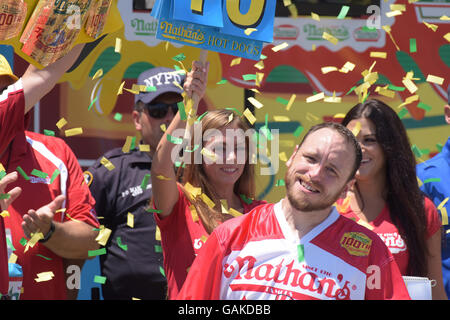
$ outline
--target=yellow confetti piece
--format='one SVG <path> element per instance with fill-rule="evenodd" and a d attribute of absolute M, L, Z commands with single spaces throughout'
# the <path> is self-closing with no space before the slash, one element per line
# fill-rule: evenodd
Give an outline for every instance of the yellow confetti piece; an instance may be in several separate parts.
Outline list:
<path fill-rule="evenodd" d="M 156 226 L 155 236 L 155 240 L 160 241 L 161 241 L 161 234 L 160 230 L 158 226 Z"/>
<path fill-rule="evenodd" d="M 448 33 L 443 36 L 445 40 L 446 39 L 449 43 L 450 42 L 450 32 Z"/>
<path fill-rule="evenodd" d="M 380 87 L 378 86 L 375 90 L 375 92 L 379 93 L 379 94 L 390 98 L 394 98 L 395 96 L 395 91 L 387 89 L 388 86 L 384 87 Z"/>
<path fill-rule="evenodd" d="M 344 64 L 344 65 L 339 71 L 339 72 L 344 73 L 348 73 L 349 71 L 353 71 L 356 65 L 348 61 Z"/>
<path fill-rule="evenodd" d="M 337 38 L 326 32 L 323 32 L 322 37 L 324 39 L 330 42 L 335 45 L 337 45 L 339 41 Z"/>
<path fill-rule="evenodd" d="M 358 121 L 355 126 L 352 130 L 352 134 L 356 137 L 357 137 L 361 129 L 361 123 Z"/>
<path fill-rule="evenodd" d="M 423 21 L 423 22 L 425 25 L 426 26 L 434 32 L 436 32 L 438 28 L 438 26 L 434 24 L 426 23 L 428 22 Z"/>
<path fill-rule="evenodd" d="M 139 150 L 142 152 L 150 152 L 150 145 L 146 144 L 140 144 L 139 146 Z"/>
<path fill-rule="evenodd" d="M 125 143 L 122 148 L 122 152 L 124 153 L 128 153 L 130 150 L 132 142 L 134 137 L 130 136 L 127 136 Z"/>
<path fill-rule="evenodd" d="M 47 272 L 38 273 L 37 275 L 37 278 L 33 279 L 37 282 L 49 281 L 49 280 L 53 279 L 54 275 L 52 271 L 49 271 Z"/>
<path fill-rule="evenodd" d="M 100 226 L 100 230 L 95 240 L 98 243 L 103 246 L 105 246 L 111 234 L 112 230 L 102 225 Z"/>
<path fill-rule="evenodd" d="M 1 217 L 5 218 L 10 216 L 9 212 L 7 210 L 3 210 L 0 214 Z"/>
<path fill-rule="evenodd" d="M 125 81 L 123 81 L 119 87 L 117 93 L 117 95 L 119 95 L 123 94 L 124 84 L 125 86 Z"/>
<path fill-rule="evenodd" d="M 370 224 L 365 221 L 361 219 L 360 218 L 357 222 L 358 224 L 363 226 L 370 230 L 373 230 L 374 228 L 374 227 L 370 225 Z"/>
<path fill-rule="evenodd" d="M 156 178 L 160 180 L 170 181 L 172 179 L 167 177 L 166 177 L 162 175 L 157 175 Z"/>
<path fill-rule="evenodd" d="M 390 4 L 390 10 L 393 11 L 399 10 L 400 11 L 406 11 L 406 6 L 403 4 Z"/>
<path fill-rule="evenodd" d="M 338 68 L 333 66 L 325 66 L 327 67 L 322 67 L 321 70 L 322 74 L 326 74 L 334 71 L 338 71 Z"/>
<path fill-rule="evenodd" d="M 115 167 L 107 158 L 103 157 L 102 158 L 100 161 L 101 165 L 102 163 L 104 167 L 110 171 L 114 169 L 115 169 Z"/>
<path fill-rule="evenodd" d="M 286 106 L 286 110 L 289 111 L 293 104 L 296 98 L 296 94 L 292 94 L 289 100 L 287 105 Z"/>
<path fill-rule="evenodd" d="M 337 113 L 339 114 L 336 114 L 332 117 L 335 118 L 345 118 L 345 114 L 341 113 Z"/>
<path fill-rule="evenodd" d="M 446 21 L 450 21 L 450 17 L 449 17 L 445 15 L 444 15 L 440 17 L 440 20 Z"/>
<path fill-rule="evenodd" d="M 244 112 L 243 113 L 243 114 L 250 123 L 251 124 L 253 125 L 256 121 L 256 119 L 254 115 L 252 113 L 247 107 Z"/>
<path fill-rule="evenodd" d="M 448 197 L 444 199 L 437 207 L 438 210 L 441 210 L 448 201 L 449 199 L 449 197 Z"/>
<path fill-rule="evenodd" d="M 283 0 L 283 5 L 286 7 L 292 4 L 291 0 Z"/>
<path fill-rule="evenodd" d="M 222 199 L 220 200 L 221 204 L 221 211 L 223 214 L 227 214 L 228 212 L 228 204 L 226 199 Z"/>
<path fill-rule="evenodd" d="M 239 65 L 241 62 L 241 58 L 236 58 L 232 60 L 230 64 L 230 67 L 237 65 Z"/>
<path fill-rule="evenodd" d="M 324 96 L 324 92 L 321 92 L 319 93 L 309 97 L 307 97 L 306 102 L 309 103 L 315 102 L 320 100 L 324 99 L 325 95 Z"/>
<path fill-rule="evenodd" d="M 405 99 L 405 101 L 396 108 L 400 109 L 402 107 L 411 103 L 419 100 L 419 95 L 415 95 L 411 96 Z"/>
<path fill-rule="evenodd" d="M 17 261 L 18 256 L 16 254 L 12 253 L 11 254 L 8 260 L 8 263 L 13 263 L 14 265 Z"/>
<path fill-rule="evenodd" d="M 65 136 L 67 137 L 83 134 L 83 130 L 80 126 L 79 128 L 76 128 L 65 130 Z"/>
<path fill-rule="evenodd" d="M 263 104 L 254 98 L 253 97 L 249 97 L 248 100 L 255 108 L 260 109 L 263 107 Z"/>
<path fill-rule="evenodd" d="M 379 58 L 386 59 L 387 57 L 387 52 L 377 52 L 373 51 L 371 52 L 370 53 L 370 57 L 373 58 Z"/>
<path fill-rule="evenodd" d="M 290 14 L 290 18 L 298 18 L 298 10 L 296 6 L 297 5 L 291 4 L 288 6 L 287 7 L 291 15 Z"/>
<path fill-rule="evenodd" d="M 272 48 L 272 51 L 277 52 L 288 47 L 290 45 L 286 42 L 283 42 L 283 43 Z"/>
<path fill-rule="evenodd" d="M 263 68 L 265 67 L 264 64 L 263 60 L 260 60 L 259 62 L 254 65 L 254 67 L 255 67 L 259 70 L 265 69 Z"/>
<path fill-rule="evenodd" d="M 207 240 L 209 238 L 205 235 L 201 235 L 203 236 L 200 238 L 203 243 L 204 241 L 204 244 Z"/>
<path fill-rule="evenodd" d="M 324 98 L 324 102 L 331 103 L 340 103 L 342 102 L 342 98 L 341 97 L 337 97 L 335 92 L 333 92 L 333 96 L 327 97 Z"/>
<path fill-rule="evenodd" d="M 67 123 L 66 119 L 65 118 L 61 118 L 56 124 L 56 125 L 58 128 L 59 129 L 60 129 L 66 125 Z"/>
<path fill-rule="evenodd" d="M 132 213 L 128 212 L 127 217 L 127 226 L 131 227 L 129 228 L 134 228 L 134 215 Z"/>
<path fill-rule="evenodd" d="M 388 17 L 392 17 L 400 15 L 402 15 L 402 11 L 398 10 L 393 10 L 395 11 L 386 12 L 386 16 Z"/>
<path fill-rule="evenodd" d="M 215 203 L 204 193 L 202 193 L 200 197 L 207 206 L 212 209 L 213 207 L 214 209 Z"/>
<path fill-rule="evenodd" d="M 426 81 L 428 82 L 435 83 L 439 85 L 442 85 L 444 81 L 444 78 L 432 75 L 428 75 Z"/>
<path fill-rule="evenodd" d="M 24 252 L 27 252 L 30 247 L 33 248 L 35 245 L 39 240 L 44 238 L 44 236 L 42 232 L 36 232 L 31 235 L 31 238 L 27 243 L 25 247 Z"/>
<path fill-rule="evenodd" d="M 390 26 L 382 26 L 382 28 L 387 34 L 388 32 L 388 34 L 391 39 L 391 40 L 394 44 L 398 52 L 399 50 L 400 52 L 400 49 L 396 42 L 391 33 L 391 29 Z"/>
<path fill-rule="evenodd" d="M 239 216 L 243 215 L 243 214 L 236 210 L 232 208 L 229 208 L 228 213 L 235 217 L 239 217 Z"/>
<path fill-rule="evenodd" d="M 201 188 L 202 187 L 196 187 L 192 186 L 188 181 L 184 186 L 184 187 L 189 194 L 190 194 L 192 198 L 196 198 L 198 196 L 202 193 Z"/>
<path fill-rule="evenodd" d="M 320 21 L 320 16 L 317 14 L 313 12 L 311 12 L 311 17 L 313 20 Z"/>
<path fill-rule="evenodd" d="M 256 74 L 255 85 L 259 87 L 263 79 L 264 75 L 264 73 L 262 73 L 256 72 Z"/>
<path fill-rule="evenodd" d="M 288 160 L 285 152 L 284 151 L 279 154 L 279 159 L 284 162 L 286 162 Z"/>
<path fill-rule="evenodd" d="M 412 95 L 414 93 L 418 90 L 418 88 L 414 83 L 412 80 L 408 79 L 403 79 L 402 82 L 404 85 Z"/>
<path fill-rule="evenodd" d="M 346 212 L 349 206 L 350 206 L 350 201 L 351 199 L 348 195 L 344 200 L 340 206 L 338 203 L 335 203 L 336 207 L 337 210 L 342 213 L 342 212 Z"/>
<path fill-rule="evenodd" d="M 246 28 L 244 31 L 244 33 L 248 36 L 252 34 L 250 33 L 252 33 L 258 30 L 255 28 Z"/>
<path fill-rule="evenodd" d="M 103 76 L 103 69 L 101 68 L 99 69 L 98 69 L 92 78 L 92 80 L 94 80 Z"/>
<path fill-rule="evenodd" d="M 290 118 L 286 116 L 284 116 L 274 115 L 273 118 L 276 122 L 289 122 L 290 120 Z"/>
<path fill-rule="evenodd" d="M 122 45 L 122 39 L 120 38 L 116 38 L 115 45 L 115 52 L 117 53 L 121 53 Z"/>
<path fill-rule="evenodd" d="M 65 213 L 65 217 L 66 216 L 71 220 L 75 222 L 79 222 L 79 223 L 83 221 L 81 221 L 76 219 L 72 217 L 71 217 L 69 213 Z"/>
<path fill-rule="evenodd" d="M 449 221 L 448 218 L 448 213 L 445 207 L 442 207 L 440 210 L 442 218 L 442 225 L 448 225 Z"/>
<path fill-rule="evenodd" d="M 416 176 L 417 179 L 418 185 L 420 188 L 423 184 L 421 180 L 417 177 Z"/>
<path fill-rule="evenodd" d="M 161 124 L 160 127 L 160 129 L 164 132 L 166 132 L 167 129 L 165 124 Z"/>
<path fill-rule="evenodd" d="M 173 81 L 172 84 L 179 88 L 179 89 L 184 91 L 183 87 L 177 82 L 175 81 Z"/>

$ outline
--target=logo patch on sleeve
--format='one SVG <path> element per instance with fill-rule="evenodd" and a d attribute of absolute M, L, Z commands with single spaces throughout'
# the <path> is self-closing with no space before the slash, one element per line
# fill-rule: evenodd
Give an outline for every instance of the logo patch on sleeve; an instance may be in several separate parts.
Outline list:
<path fill-rule="evenodd" d="M 369 254 L 372 242 L 372 241 L 368 236 L 363 233 L 357 232 L 348 232 L 343 235 L 340 241 L 340 245 L 345 249 L 346 249 L 349 254 L 356 256 L 366 256 Z"/>

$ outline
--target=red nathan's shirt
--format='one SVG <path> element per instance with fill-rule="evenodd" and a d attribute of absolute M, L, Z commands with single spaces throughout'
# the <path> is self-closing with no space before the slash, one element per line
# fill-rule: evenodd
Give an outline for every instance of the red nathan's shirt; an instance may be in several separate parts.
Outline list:
<path fill-rule="evenodd" d="M 20 78 L 17 82 L 10 86 L 1 93 L 0 98 L 0 155 L 4 153 L 12 140 L 17 133 L 24 130 L 23 118 L 24 106 L 25 105 L 21 79 Z M 7 294 L 9 278 L 8 273 L 8 259 L 4 223 L 4 219 L 0 215 L 0 294 Z"/>
<path fill-rule="evenodd" d="M 208 234 L 199 218 L 194 220 L 190 209 L 191 203 L 178 185 L 179 198 L 170 215 L 162 219 L 155 212 L 154 216 L 161 233 L 161 243 L 163 251 L 164 263 L 164 269 L 168 284 L 168 299 L 175 299 L 185 280 L 189 270 L 195 258 L 203 249 L 205 243 L 208 238 Z M 242 202 L 244 214 L 250 211 L 257 206 L 267 203 L 264 201 L 255 201 L 250 204 Z"/>
<path fill-rule="evenodd" d="M 403 276 L 408 276 L 409 252 L 405 242 L 401 236 L 398 229 L 393 223 L 387 203 L 379 215 L 373 221 L 366 223 L 359 219 L 355 212 L 349 206 L 340 213 L 344 216 L 353 220 L 365 226 L 377 234 L 384 242 L 395 259 L 400 271 Z M 441 221 L 436 208 L 431 200 L 425 197 L 425 204 L 424 202 L 427 224 L 426 235 L 428 239 L 441 229 Z M 339 200 L 337 204 L 342 204 L 343 200 Z"/>
<path fill-rule="evenodd" d="M 346 299 L 409 299 L 409 295 L 397 266 L 387 248 L 376 234 L 352 221 L 339 215 L 335 208 L 326 219 L 301 238 L 291 230 L 285 217 L 280 201 L 276 204 L 269 204 L 257 207 L 248 214 L 226 222 L 214 230 L 201 253 L 197 257 L 177 298 L 198 300 L 213 299 L 235 300 L 239 299 L 262 300 L 268 299 L 279 300 L 296 299 L 300 300 L 321 299 L 339 300 Z"/>
<path fill-rule="evenodd" d="M 22 188 L 22 193 L 8 208 L 10 216 L 4 219 L 5 229 L 10 229 L 12 237 L 12 244 L 18 257 L 16 263 L 22 266 L 23 274 L 23 292 L 19 299 L 27 299 L 54 300 L 67 298 L 66 277 L 63 258 L 55 254 L 43 244 L 38 243 L 32 248 L 24 245 L 25 236 L 21 227 L 22 217 L 30 209 L 37 209 L 49 203 L 57 196 L 61 194 L 65 195 L 66 199 L 63 205 L 66 211 L 55 214 L 54 221 L 65 222 L 73 219 L 84 222 L 94 227 L 99 226 L 94 207 L 95 201 L 85 183 L 82 171 L 74 154 L 62 139 L 25 131 L 15 131 L 11 130 L 6 132 L 14 136 L 4 138 L 12 141 L 2 156 L 0 162 L 4 165 L 8 172 L 16 171 L 19 165 L 29 178 L 26 180 L 20 173 L 18 179 L 15 183 L 9 185 L 7 191 L 18 186 Z M 8 97 L 11 114 L 7 115 L 11 122 L 7 122 L 9 126 L 25 128 L 29 118 L 23 116 L 25 108 L 23 90 L 19 89 L 17 93 Z M 36 282 L 37 274 L 49 271 L 53 272 L 54 276 L 51 280 Z M 46 178 L 39 177 L 31 173 L 35 169 L 48 174 Z M 59 174 L 52 181 L 51 176 L 59 169 Z M 20 79 L 16 84 L 21 85 Z"/>

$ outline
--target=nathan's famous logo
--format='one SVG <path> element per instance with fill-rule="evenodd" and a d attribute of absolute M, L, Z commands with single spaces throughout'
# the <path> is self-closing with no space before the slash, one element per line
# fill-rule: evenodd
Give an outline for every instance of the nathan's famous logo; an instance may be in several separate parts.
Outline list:
<path fill-rule="evenodd" d="M 299 268 L 295 267 L 300 265 L 293 260 L 285 264 L 283 258 L 279 264 L 275 265 L 269 263 L 257 265 L 257 259 L 252 256 L 248 256 L 242 257 L 238 256 L 231 264 L 224 264 L 223 275 L 227 278 L 235 277 L 233 280 L 249 280 L 249 285 L 242 283 L 230 283 L 231 290 L 243 290 L 265 292 L 279 296 L 284 286 L 291 286 L 291 290 L 284 290 L 285 298 L 290 298 L 297 299 L 299 294 L 303 293 L 323 296 L 339 300 L 346 300 L 351 298 L 351 290 L 356 290 L 357 286 L 346 280 L 342 274 L 338 274 L 337 277 L 327 277 L 332 273 L 305 265 Z M 255 286 L 254 280 L 261 281 L 261 284 Z"/>
<path fill-rule="evenodd" d="M 337 38 L 337 39 L 341 41 L 349 39 L 349 32 L 346 26 L 341 25 L 341 26 L 319 26 L 310 23 L 303 26 L 303 32 L 306 33 L 306 40 L 324 40 L 322 36 L 324 32 L 326 32 Z"/>
<path fill-rule="evenodd" d="M 160 28 L 162 31 L 162 36 L 166 38 L 181 41 L 190 43 L 198 45 L 205 43 L 205 37 L 201 30 L 197 28 L 197 30 L 181 25 L 176 26 L 171 23 L 163 20 L 160 24 Z"/>
<path fill-rule="evenodd" d="M 346 249 L 349 254 L 356 256 L 366 256 L 369 254 L 372 242 L 370 238 L 364 234 L 359 232 L 346 232 L 341 239 L 340 244 L 344 249 Z"/>
<path fill-rule="evenodd" d="M 143 19 L 137 19 L 137 18 L 130 21 L 131 22 L 131 26 L 134 30 L 135 35 L 146 36 L 155 36 L 157 31 L 158 23 L 157 21 L 153 21 L 149 22 Z"/>

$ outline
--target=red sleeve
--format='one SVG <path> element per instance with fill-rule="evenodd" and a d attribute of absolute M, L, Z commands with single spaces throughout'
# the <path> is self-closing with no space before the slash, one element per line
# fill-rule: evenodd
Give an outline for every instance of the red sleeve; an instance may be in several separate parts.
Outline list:
<path fill-rule="evenodd" d="M 20 79 L 11 85 L 0 94 L 0 155 L 4 152 L 17 133 L 25 130 L 24 119 L 25 101 L 21 79 Z"/>
<path fill-rule="evenodd" d="M 177 300 L 220 300 L 220 294 L 222 270 L 223 253 L 216 234 L 214 231 L 206 242 L 202 250 L 194 261 L 188 273 L 187 279 L 177 297 Z"/>
<path fill-rule="evenodd" d="M 68 171 L 68 178 L 66 204 L 66 210 L 65 221 L 70 220 L 67 214 L 71 217 L 77 220 L 82 221 L 96 228 L 100 227 L 95 210 L 95 201 L 90 192 L 89 188 L 85 182 L 82 170 L 72 150 L 64 143 L 63 147 L 67 158 L 66 163 Z"/>
<path fill-rule="evenodd" d="M 427 239 L 431 238 L 434 234 L 440 230 L 442 222 L 441 221 L 440 217 L 434 204 L 429 198 L 425 196 L 425 205 L 424 203 L 426 217 L 427 221 Z"/>
<path fill-rule="evenodd" d="M 405 284 L 394 258 L 393 257 L 386 246 L 380 238 L 375 240 L 371 249 L 371 255 L 369 265 L 366 271 L 367 276 L 366 287 L 366 300 L 410 300 L 410 298 Z"/>
<path fill-rule="evenodd" d="M 162 218 L 156 213 L 154 213 L 154 217 L 157 224 L 160 229 L 163 230 L 167 228 L 173 228 L 174 225 L 178 225 L 174 222 L 177 221 L 179 217 L 179 215 L 184 214 L 185 210 L 191 206 L 188 200 L 178 184 L 177 185 L 179 195 L 178 199 L 171 212 L 167 217 Z M 157 209 L 152 199 L 152 209 L 157 210 Z M 183 218 L 184 220 L 184 215 Z"/>

